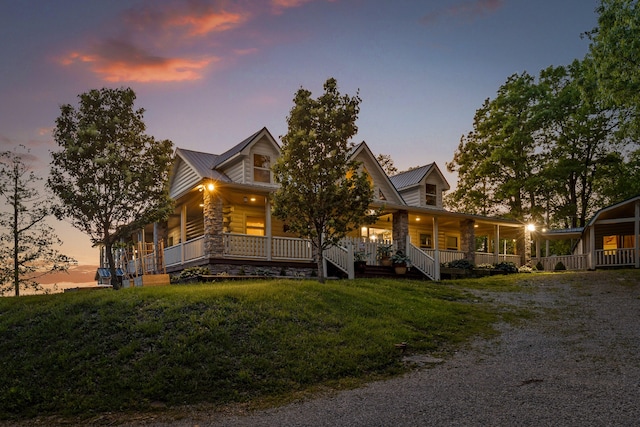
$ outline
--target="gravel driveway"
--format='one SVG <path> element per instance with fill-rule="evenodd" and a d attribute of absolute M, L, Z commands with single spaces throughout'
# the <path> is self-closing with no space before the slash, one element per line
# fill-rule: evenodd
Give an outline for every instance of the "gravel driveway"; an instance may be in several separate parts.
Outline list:
<path fill-rule="evenodd" d="M 425 366 L 397 379 L 372 383 L 365 387 L 269 410 L 240 415 L 198 414 L 193 418 L 152 425 L 191 426 L 515 426 L 640 426 L 640 286 L 637 275 L 617 275 L 614 280 L 605 271 L 553 276 L 553 280 L 540 280 L 532 275 L 529 293 L 477 293 L 482 299 L 530 308 L 540 313 L 534 320 L 517 325 L 499 325 L 501 333 L 496 339 L 478 341 L 445 361 L 425 359 Z"/>

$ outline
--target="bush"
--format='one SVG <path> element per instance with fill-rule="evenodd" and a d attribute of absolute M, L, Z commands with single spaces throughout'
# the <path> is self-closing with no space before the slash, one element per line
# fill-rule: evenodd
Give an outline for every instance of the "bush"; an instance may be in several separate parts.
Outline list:
<path fill-rule="evenodd" d="M 508 273 L 517 273 L 518 269 L 514 262 L 501 262 L 497 264 L 496 264 L 494 268 L 495 270 Z"/>
<path fill-rule="evenodd" d="M 443 267 L 447 268 L 468 269 L 470 269 L 469 270 L 474 268 L 474 264 L 468 260 L 466 259 L 458 259 L 460 260 L 456 260 L 446 263 L 443 264 Z"/>
<path fill-rule="evenodd" d="M 210 274 L 210 271 L 208 267 L 190 267 L 181 271 L 177 278 L 178 281 L 186 281 L 190 279 L 195 279 L 201 276 Z"/>
<path fill-rule="evenodd" d="M 555 271 L 564 271 L 566 270 L 566 266 L 560 261 L 555 265 L 554 270 Z"/>

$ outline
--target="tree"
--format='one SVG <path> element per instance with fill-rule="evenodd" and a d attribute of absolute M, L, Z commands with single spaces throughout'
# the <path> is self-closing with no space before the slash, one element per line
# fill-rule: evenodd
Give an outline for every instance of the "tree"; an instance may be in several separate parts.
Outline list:
<path fill-rule="evenodd" d="M 394 162 L 391 156 L 387 154 L 379 154 L 376 159 L 384 171 L 388 176 L 392 176 L 397 174 L 398 170 L 396 166 L 395 168 Z"/>
<path fill-rule="evenodd" d="M 311 241 L 318 267 L 319 281 L 324 282 L 323 251 L 334 245 L 348 233 L 361 225 L 372 223 L 377 216 L 369 214 L 369 205 L 373 199 L 373 190 L 366 173 L 358 162 L 350 158 L 353 145 L 350 140 L 357 132 L 356 122 L 359 111 L 360 97 L 339 94 L 336 79 L 330 78 L 324 83 L 324 94 L 316 99 L 311 98 L 311 92 L 300 87 L 293 100 L 294 104 L 287 119 L 288 133 L 281 137 L 283 143 L 280 157 L 274 166 L 274 176 L 280 187 L 273 196 L 274 215 L 286 221 L 290 229 Z"/>
<path fill-rule="evenodd" d="M 104 88 L 79 95 L 79 105 L 77 109 L 68 104 L 61 105 L 61 115 L 57 118 L 54 138 L 61 150 L 52 154 L 51 173 L 47 183 L 53 192 L 63 203 L 56 213 L 59 218 L 70 218 L 74 226 L 88 235 L 93 244 L 104 246 L 114 287 L 118 287 L 113 251 L 114 244 L 135 230 L 147 224 L 166 219 L 171 210 L 172 203 L 168 195 L 168 176 L 172 161 L 172 143 L 168 140 L 158 141 L 144 133 L 146 128 L 143 119 L 144 109 L 134 110 L 135 93 L 131 88 L 112 89 Z"/>
<path fill-rule="evenodd" d="M 590 51 L 594 61 L 598 84 L 601 95 L 606 102 L 620 109 L 625 132 L 636 137 L 640 134 L 640 74 L 638 70 L 640 66 L 640 3 L 636 0 L 601 0 L 600 6 L 596 10 L 599 14 L 597 27 L 587 34 L 591 40 Z"/>
<path fill-rule="evenodd" d="M 499 89 L 495 99 L 485 101 L 482 107 L 476 111 L 473 131 L 463 138 L 447 168 L 451 172 L 457 172 L 459 177 L 458 187 L 448 199 L 448 203 L 452 203 L 470 213 L 503 213 L 514 218 L 522 220 L 538 216 L 539 212 L 537 197 L 538 178 L 536 174 L 539 169 L 538 157 L 536 151 L 540 126 L 540 117 L 536 107 L 540 92 L 532 76 L 526 73 L 511 75 Z M 490 205 L 497 207 L 496 212 L 489 209 Z"/>
<path fill-rule="evenodd" d="M 62 244 L 51 226 L 47 225 L 45 221 L 51 214 L 51 203 L 47 198 L 41 197 L 35 186 L 37 182 L 43 180 L 32 172 L 24 160 L 29 156 L 29 151 L 20 154 L 17 150 L 0 152 L 0 195 L 6 202 L 7 211 L 0 211 L 0 266 L 0 296 L 13 290 L 15 296 L 19 296 L 21 288 L 41 289 L 36 279 L 46 274 L 56 271 L 66 271 L 73 260 L 65 255 L 60 254 L 56 247 Z"/>
<path fill-rule="evenodd" d="M 603 106 L 596 95 L 597 86 L 591 70 L 592 62 L 588 57 L 581 61 L 577 60 L 568 66 L 549 67 L 540 73 L 540 86 L 543 92 L 540 105 L 544 115 L 544 140 L 542 145 L 544 164 L 540 174 L 544 183 L 544 192 L 550 206 L 554 211 L 555 222 L 566 227 L 584 227 L 588 218 L 598 209 L 598 196 L 608 190 L 598 185 L 602 176 L 612 170 L 607 166 L 618 164 L 620 151 L 624 145 L 622 140 L 615 137 L 618 122 L 611 110 Z"/>

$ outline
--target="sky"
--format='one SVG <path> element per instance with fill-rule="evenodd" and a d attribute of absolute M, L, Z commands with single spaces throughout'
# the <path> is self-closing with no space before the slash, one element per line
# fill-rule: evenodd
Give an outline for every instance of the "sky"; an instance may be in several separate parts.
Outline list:
<path fill-rule="evenodd" d="M 77 105 L 77 96 L 96 87 L 131 87 L 137 94 L 136 107 L 145 109 L 146 132 L 158 139 L 170 139 L 177 147 L 219 154 L 266 126 L 277 140 L 287 132 L 286 121 L 295 92 L 302 87 L 319 97 L 325 80 L 336 77 L 341 93 L 360 96 L 362 100 L 355 143 L 365 140 L 375 154 L 389 154 L 399 170 L 436 162 L 453 188 L 457 177 L 446 172 L 446 163 L 451 161 L 462 136 L 472 130 L 474 113 L 512 74 L 526 72 L 535 75 L 548 66 L 566 65 L 588 53 L 588 41 L 579 36 L 596 25 L 598 0 L 243 0 L 110 0 L 2 1 L 0 5 L 0 152 L 22 145 L 31 149 L 31 167 L 46 180 L 51 151 L 58 151 L 52 133 L 62 104 Z M 64 243 L 60 251 L 77 259 L 80 266 L 97 265 L 99 256 L 87 237 L 65 222 L 51 221 Z"/>

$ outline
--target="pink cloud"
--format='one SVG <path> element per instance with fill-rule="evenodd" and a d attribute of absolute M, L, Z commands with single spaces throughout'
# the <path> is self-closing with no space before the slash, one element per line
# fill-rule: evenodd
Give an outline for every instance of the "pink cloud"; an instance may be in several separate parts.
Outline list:
<path fill-rule="evenodd" d="M 294 8 L 299 7 L 307 3 L 314 1 L 315 0 L 271 0 L 271 5 L 273 13 L 277 14 L 281 14 L 286 9 Z M 325 1 L 334 2 L 338 0 L 327 0 Z"/>
<path fill-rule="evenodd" d="M 152 55 L 126 42 L 118 40 L 109 40 L 98 45 L 93 53 L 88 54 L 74 52 L 59 60 L 64 65 L 70 65 L 80 63 L 88 64 L 91 70 L 104 80 L 110 82 L 155 82 L 188 81 L 201 79 L 205 71 L 210 64 L 218 61 L 218 58 L 211 56 L 199 59 L 180 57 L 164 57 Z"/>
<path fill-rule="evenodd" d="M 453 19 L 474 20 L 494 12 L 499 9 L 504 5 L 504 0 L 475 0 L 457 4 L 447 8 L 439 9 L 428 14 L 422 18 L 422 22 L 427 25 L 432 24 L 442 19 L 452 18 Z"/>
<path fill-rule="evenodd" d="M 246 14 L 223 12 L 212 12 L 204 15 L 194 14 L 178 16 L 171 19 L 166 23 L 171 26 L 184 26 L 189 27 L 188 36 L 203 36 L 213 32 L 223 32 L 234 28 L 246 22 L 247 18 Z"/>

